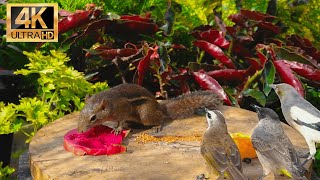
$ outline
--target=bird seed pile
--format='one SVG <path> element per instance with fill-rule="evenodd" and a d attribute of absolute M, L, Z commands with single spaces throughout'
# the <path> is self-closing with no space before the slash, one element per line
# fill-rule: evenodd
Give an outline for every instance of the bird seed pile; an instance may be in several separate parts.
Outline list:
<path fill-rule="evenodd" d="M 140 143 L 157 142 L 164 142 L 171 143 L 179 141 L 200 141 L 202 140 L 202 136 L 197 135 L 187 136 L 165 136 L 157 137 L 149 135 L 145 133 L 140 133 L 135 139 L 136 142 Z"/>

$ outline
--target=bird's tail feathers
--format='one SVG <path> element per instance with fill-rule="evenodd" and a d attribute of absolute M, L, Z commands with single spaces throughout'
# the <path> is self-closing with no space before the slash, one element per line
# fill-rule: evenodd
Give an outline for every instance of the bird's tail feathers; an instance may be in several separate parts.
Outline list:
<path fill-rule="evenodd" d="M 197 91 L 191 93 L 182 95 L 176 98 L 171 99 L 162 101 L 161 100 L 160 104 L 165 111 L 167 112 L 168 116 L 172 119 L 186 118 L 191 116 L 200 108 L 206 107 L 207 108 L 211 109 L 215 109 L 221 105 L 222 105 L 223 101 L 222 100 L 218 95 L 213 92 L 209 91 Z"/>
<path fill-rule="evenodd" d="M 247 176 L 246 178 L 245 175 L 241 172 L 240 172 L 238 168 L 234 166 L 229 166 L 225 172 L 230 179 L 233 180 L 248 180 Z"/>

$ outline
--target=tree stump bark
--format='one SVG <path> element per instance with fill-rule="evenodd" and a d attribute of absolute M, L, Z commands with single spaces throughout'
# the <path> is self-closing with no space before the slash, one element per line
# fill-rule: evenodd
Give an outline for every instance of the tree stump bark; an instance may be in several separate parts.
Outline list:
<path fill-rule="evenodd" d="M 204 174 L 208 174 L 208 169 L 205 162 L 200 153 L 200 140 L 170 142 L 153 142 L 137 143 L 136 138 L 143 133 L 150 134 L 150 130 L 132 130 L 127 137 L 124 143 L 127 147 L 127 153 L 110 156 L 77 156 L 65 150 L 63 146 L 63 138 L 66 133 L 77 126 L 78 113 L 73 113 L 57 120 L 39 130 L 34 137 L 29 146 L 31 171 L 32 175 L 35 180 L 71 179 L 83 180 L 94 179 L 164 179 L 168 180 L 185 179 L 195 179 L 197 175 Z M 250 135 L 258 121 L 256 113 L 238 108 L 223 106 L 221 110 L 225 117 L 229 133 L 241 133 Z M 166 126 L 161 133 L 156 136 L 163 136 L 183 137 L 194 136 L 202 136 L 208 126 L 204 116 L 198 116 L 193 118 L 176 120 Z M 255 179 L 262 175 L 262 168 L 257 158 L 254 158 L 250 164 L 243 163 L 244 170 L 244 174 L 248 177 Z M 295 146 L 308 151 L 306 143 L 303 137 L 296 131 L 283 123 L 284 129 Z M 307 163 L 305 167 L 310 167 L 312 163 Z M 269 176 L 264 179 L 273 179 L 273 176 Z M 216 177 L 210 177 L 210 179 L 216 179 Z"/>

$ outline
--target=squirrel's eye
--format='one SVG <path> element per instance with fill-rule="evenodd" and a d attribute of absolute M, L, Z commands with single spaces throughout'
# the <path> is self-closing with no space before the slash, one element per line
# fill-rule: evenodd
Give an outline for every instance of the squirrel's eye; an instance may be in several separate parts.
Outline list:
<path fill-rule="evenodd" d="M 96 120 L 96 115 L 92 115 L 90 118 L 91 123 L 92 122 Z"/>

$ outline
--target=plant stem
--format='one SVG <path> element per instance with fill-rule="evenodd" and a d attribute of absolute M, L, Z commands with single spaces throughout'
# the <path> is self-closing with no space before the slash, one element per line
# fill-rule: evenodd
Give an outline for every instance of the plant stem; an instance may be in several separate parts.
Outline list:
<path fill-rule="evenodd" d="M 242 91 L 244 91 L 249 88 L 249 85 L 254 81 L 255 81 L 256 78 L 261 75 L 261 74 L 263 70 L 258 70 L 260 71 L 256 71 L 254 75 L 250 77 L 246 83 L 245 84 Z"/>
<path fill-rule="evenodd" d="M 53 93 L 52 97 L 51 97 L 49 102 L 48 103 L 50 108 L 52 103 L 52 102 L 55 97 L 57 94 L 57 90 Z M 43 101 L 44 101 L 44 100 L 43 99 Z"/>
<path fill-rule="evenodd" d="M 21 128 L 20 131 L 28 137 L 31 137 L 31 135 L 27 133 Z M 36 132 L 35 130 L 34 132 Z"/>
<path fill-rule="evenodd" d="M 228 50 L 228 54 L 230 57 L 232 52 L 234 41 L 233 39 L 230 43 Z"/>
<path fill-rule="evenodd" d="M 199 58 L 197 59 L 197 63 L 200 64 L 201 64 L 201 62 L 205 53 L 206 52 L 202 51 L 201 50 Z"/>

